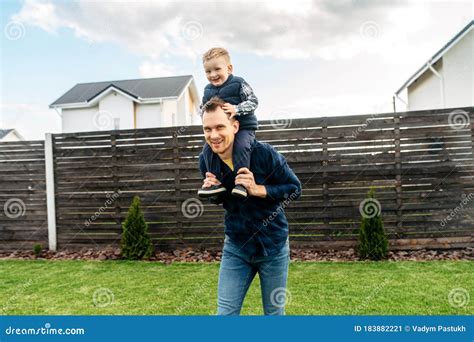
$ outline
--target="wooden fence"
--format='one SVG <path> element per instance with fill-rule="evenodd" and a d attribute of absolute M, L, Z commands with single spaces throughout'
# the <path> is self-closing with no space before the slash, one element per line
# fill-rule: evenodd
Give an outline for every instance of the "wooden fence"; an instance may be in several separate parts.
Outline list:
<path fill-rule="evenodd" d="M 0 250 L 23 249 L 32 249 L 33 244 L 47 245 L 48 239 L 46 208 L 44 141 L 23 141 L 21 142 L 0 142 Z"/>
<path fill-rule="evenodd" d="M 256 138 L 274 146 L 284 155 L 303 184 L 303 192 L 300 200 L 290 203 L 285 210 L 290 224 L 290 236 L 293 246 L 310 246 L 323 249 L 355 246 L 359 226 L 361 205 L 370 186 L 374 186 L 392 248 L 428 248 L 472 246 L 473 218 L 471 195 L 474 185 L 473 131 L 474 109 L 470 108 L 320 118 L 262 121 Z M 188 246 L 206 248 L 221 247 L 223 239 L 223 208 L 198 200 L 196 192 L 203 182 L 198 171 L 197 157 L 202 148 L 203 140 L 201 126 L 95 132 L 53 135 L 53 144 L 57 238 L 58 248 L 118 246 L 120 240 L 121 226 L 133 196 L 139 195 L 153 242 L 157 248 L 164 249 Z M 43 168 L 31 174 L 37 197 L 38 215 L 44 212 Z M 7 170 L 18 170 L 23 164 L 8 164 L 0 172 L 0 185 L 12 179 Z M 0 221 L 1 225 L 6 224 L 7 232 L 31 213 L 27 204 L 28 215 L 15 220 Z M 5 197 L 16 195 L 15 186 L 10 183 L 11 192 Z M 39 220 L 34 227 L 41 227 Z"/>

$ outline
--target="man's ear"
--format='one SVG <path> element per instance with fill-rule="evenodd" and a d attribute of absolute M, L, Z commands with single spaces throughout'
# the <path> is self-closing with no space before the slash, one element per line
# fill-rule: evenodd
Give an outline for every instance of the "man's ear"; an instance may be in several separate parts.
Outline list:
<path fill-rule="evenodd" d="M 231 74 L 233 73 L 233 65 L 232 64 L 228 64 L 227 69 L 228 69 L 228 73 Z"/>
<path fill-rule="evenodd" d="M 234 129 L 234 134 L 236 134 L 239 130 L 240 126 L 240 122 L 239 121 L 234 119 L 233 125 Z"/>

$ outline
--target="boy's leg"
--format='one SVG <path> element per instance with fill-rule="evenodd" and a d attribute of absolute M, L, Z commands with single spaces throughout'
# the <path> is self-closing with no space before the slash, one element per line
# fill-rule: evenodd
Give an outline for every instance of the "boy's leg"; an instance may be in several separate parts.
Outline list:
<path fill-rule="evenodd" d="M 233 151 L 233 159 L 234 169 L 237 173 L 239 169 L 244 167 L 250 169 L 250 160 L 252 149 L 253 144 L 255 140 L 255 131 L 251 130 L 241 130 L 236 134 L 234 142 Z M 231 191 L 233 195 L 244 198 L 248 196 L 247 191 L 244 186 L 238 185 Z"/>
<path fill-rule="evenodd" d="M 220 163 L 219 158 L 212 150 L 206 142 L 205 144 L 202 153 L 205 163 L 207 170 L 205 171 L 213 173 L 220 181 Z M 218 185 L 205 188 L 204 187 L 198 190 L 198 195 L 203 198 L 212 197 L 216 196 L 226 191 L 225 187 L 221 185 Z"/>
<path fill-rule="evenodd" d="M 240 168 L 244 167 L 250 169 L 250 160 L 252 149 L 255 139 L 255 131 L 251 130 L 241 130 L 236 134 L 234 142 L 233 151 L 233 158 L 234 170 L 237 172 Z"/>
<path fill-rule="evenodd" d="M 285 306 L 289 298 L 289 293 L 286 287 L 287 285 L 287 281 L 289 261 L 289 243 L 288 241 L 277 255 L 268 257 L 262 257 L 264 260 L 259 265 L 258 271 L 261 284 L 262 299 L 265 315 L 285 315 Z"/>
<path fill-rule="evenodd" d="M 239 315 L 245 296 L 252 281 L 256 274 L 256 270 L 251 264 L 246 261 L 245 255 L 239 251 L 238 246 L 234 245 L 227 236 L 224 243 L 222 259 L 219 272 L 218 291 L 218 304 L 217 315 Z"/>

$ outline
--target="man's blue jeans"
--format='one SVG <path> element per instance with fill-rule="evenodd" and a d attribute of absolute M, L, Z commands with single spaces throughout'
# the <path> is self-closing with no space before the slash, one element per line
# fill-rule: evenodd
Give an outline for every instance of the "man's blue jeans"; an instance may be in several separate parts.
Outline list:
<path fill-rule="evenodd" d="M 263 307 L 265 315 L 285 315 L 284 309 L 287 299 L 287 292 L 286 288 L 289 260 L 289 242 L 287 242 L 278 254 L 270 256 L 248 256 L 249 252 L 242 249 L 226 236 L 220 268 L 219 274 L 218 293 L 218 308 L 217 315 L 239 315 L 245 296 L 250 285 L 256 274 L 258 273 L 260 279 Z"/>

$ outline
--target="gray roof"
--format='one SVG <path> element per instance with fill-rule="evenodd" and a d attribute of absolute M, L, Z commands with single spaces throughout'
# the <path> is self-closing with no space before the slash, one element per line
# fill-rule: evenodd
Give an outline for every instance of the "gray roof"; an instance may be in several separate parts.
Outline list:
<path fill-rule="evenodd" d="M 11 132 L 14 130 L 12 129 L 0 129 L 0 139 L 2 139 L 6 136 Z"/>
<path fill-rule="evenodd" d="M 397 95 L 403 91 L 403 90 L 409 86 L 419 77 L 420 73 L 424 72 L 428 68 L 427 63 L 433 64 L 440 58 L 441 58 L 450 46 L 455 42 L 472 27 L 474 26 L 474 20 L 472 20 L 459 32 L 436 53 L 421 67 L 394 93 Z"/>
<path fill-rule="evenodd" d="M 101 93 L 113 86 L 121 90 L 131 96 L 138 99 L 173 97 L 178 96 L 192 78 L 192 75 L 179 76 L 141 79 L 126 80 L 84 83 L 77 84 L 58 99 L 51 104 L 50 107 L 67 104 L 78 103 L 87 103 Z"/>

